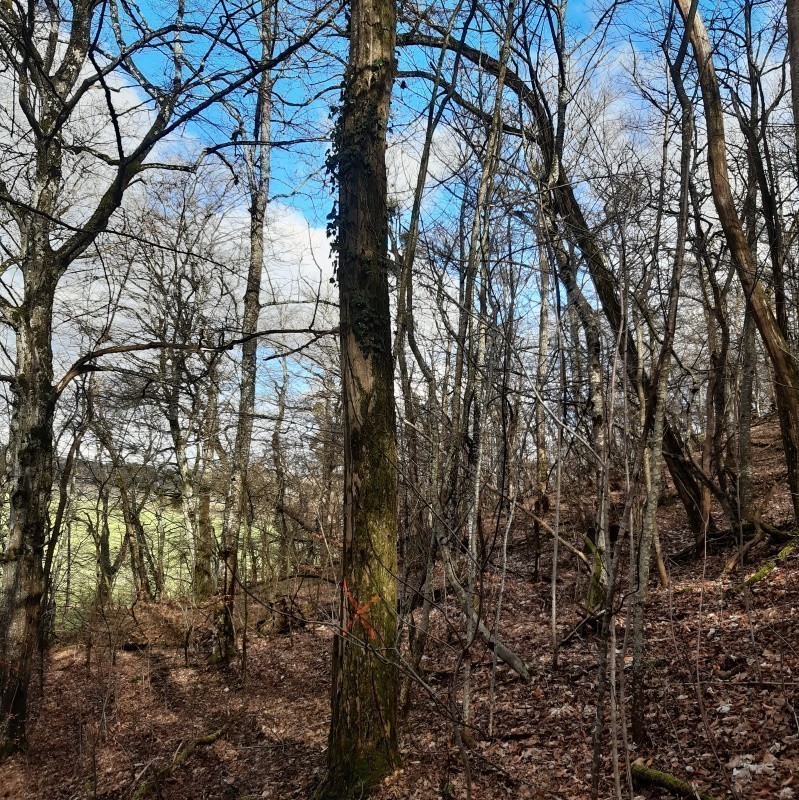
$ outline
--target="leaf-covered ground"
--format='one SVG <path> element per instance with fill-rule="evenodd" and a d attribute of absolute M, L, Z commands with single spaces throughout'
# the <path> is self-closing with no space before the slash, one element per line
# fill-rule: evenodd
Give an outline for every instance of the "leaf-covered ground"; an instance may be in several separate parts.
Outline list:
<path fill-rule="evenodd" d="M 208 612 L 171 603 L 87 619 L 82 641 L 52 650 L 30 728 L 30 750 L 0 765 L 0 799 L 53 800 L 72 798 L 305 798 L 323 773 L 328 722 L 331 639 L 330 597 L 315 586 L 300 596 L 312 620 L 288 633 L 251 634 L 247 641 L 246 672 L 204 667 Z M 627 787 L 627 765 L 635 759 L 689 781 L 717 798 L 799 798 L 799 555 L 792 555 L 750 590 L 741 590 L 741 578 L 779 549 L 766 543 L 753 550 L 749 563 L 725 582 L 718 577 L 733 551 L 728 546 L 696 560 L 671 565 L 672 586 L 666 591 L 653 583 L 648 615 L 648 730 L 652 743 L 634 748 L 623 725 L 622 697 L 617 697 L 616 762 L 625 797 L 667 798 L 666 790 Z M 480 644 L 471 648 L 474 714 L 465 755 L 454 743 L 449 713 L 454 668 L 462 655 L 456 606 L 445 599 L 433 613 L 433 643 L 423 664 L 426 687 L 416 687 L 402 727 L 402 767 L 377 790 L 376 798 L 465 798 L 468 767 L 474 798 L 589 798 L 598 673 L 598 639 L 586 628 L 560 649 L 558 669 L 552 669 L 549 584 L 531 580 L 530 551 L 521 527 L 510 550 L 501 624 L 502 638 L 532 666 L 532 680 L 525 684 L 500 663 L 491 700 L 492 655 Z M 757 429 L 759 496 L 767 498 L 762 518 L 781 523 L 788 513 L 784 487 L 768 492 L 780 476 L 780 459 L 773 425 Z M 578 625 L 586 578 L 567 554 L 562 558 L 558 592 L 559 638 L 563 639 Z M 663 508 L 660 524 L 667 549 L 674 553 L 688 541 L 677 506 Z M 600 797 L 613 798 L 613 749 L 609 713 L 602 745 Z M 630 661 L 623 610 L 616 620 L 616 665 L 623 691 Z M 484 588 L 486 620 L 491 620 L 500 578 L 488 571 Z"/>

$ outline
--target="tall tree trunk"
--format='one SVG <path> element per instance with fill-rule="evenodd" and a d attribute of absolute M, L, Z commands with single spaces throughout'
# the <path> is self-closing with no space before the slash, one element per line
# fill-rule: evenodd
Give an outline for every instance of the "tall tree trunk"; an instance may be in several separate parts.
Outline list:
<path fill-rule="evenodd" d="M 741 339 L 741 368 L 738 404 L 738 495 L 739 519 L 744 522 L 748 522 L 752 519 L 753 483 L 752 442 L 751 436 L 752 418 L 752 404 L 754 380 L 757 365 L 756 354 L 755 330 L 751 315 L 746 311 Z"/>
<path fill-rule="evenodd" d="M 50 528 L 44 560 L 43 571 L 45 586 L 42 602 L 42 615 L 49 615 L 40 627 L 40 648 L 43 653 L 54 632 L 54 622 L 55 595 L 52 577 L 52 569 L 56 552 L 62 533 L 66 528 L 68 549 L 67 554 L 66 572 L 68 580 L 71 573 L 71 524 L 74 513 L 73 501 L 74 491 L 74 467 L 79 455 L 80 447 L 88 427 L 88 418 L 84 416 L 75 432 L 60 475 L 58 487 L 58 501 L 55 514 Z M 69 592 L 65 592 L 65 607 L 69 607 Z"/>
<path fill-rule="evenodd" d="M 477 621 L 479 617 L 478 588 L 478 533 L 481 508 L 481 477 L 484 449 L 483 433 L 484 421 L 487 411 L 489 382 L 486 375 L 488 364 L 488 324 L 487 311 L 490 208 L 494 185 L 494 180 L 502 139 L 501 115 L 505 70 L 510 50 L 510 40 L 514 24 L 515 0 L 509 2 L 491 125 L 488 133 L 470 236 L 467 271 L 469 275 L 479 275 L 478 307 L 474 313 L 470 305 L 465 308 L 470 317 L 471 341 L 475 342 L 471 399 L 472 425 L 469 465 L 471 498 L 467 518 L 468 541 L 466 602 L 469 607 L 464 609 L 467 621 L 462 710 L 464 724 L 470 723 L 471 703 L 471 656 L 469 650 L 477 634 Z"/>
<path fill-rule="evenodd" d="M 261 308 L 260 299 L 261 282 L 264 265 L 264 226 L 269 193 L 271 156 L 270 135 L 273 78 L 269 70 L 264 70 L 259 80 L 252 140 L 256 143 L 245 150 L 247 164 L 250 202 L 250 250 L 245 292 L 241 335 L 245 340 L 242 346 L 240 390 L 237 426 L 225 507 L 220 553 L 221 560 L 219 589 L 221 593 L 221 603 L 216 613 L 212 662 L 227 663 L 236 653 L 234 609 L 240 531 L 247 518 L 246 511 L 248 488 L 247 478 L 251 447 L 256 389 L 258 340 L 256 336 Z M 270 59 L 274 44 L 274 2 L 264 0 L 260 21 L 261 57 L 263 64 Z"/>
<path fill-rule="evenodd" d="M 609 531 L 604 499 L 604 480 L 607 467 L 607 452 L 606 419 L 601 341 L 598 315 L 593 309 L 581 289 L 576 279 L 571 257 L 563 243 L 554 209 L 548 197 L 543 195 L 541 211 L 546 223 L 546 233 L 549 245 L 554 253 L 557 272 L 566 289 L 569 310 L 579 319 L 585 337 L 588 361 L 588 408 L 590 413 L 592 442 L 596 464 L 592 475 L 597 501 L 597 512 L 595 518 L 596 533 L 587 601 L 588 608 L 593 611 L 603 607 L 607 594 L 609 577 L 605 568 L 605 554 L 609 549 Z"/>
<path fill-rule="evenodd" d="M 736 498 L 739 524 L 752 520 L 753 508 L 752 419 L 752 404 L 755 374 L 757 366 L 755 328 L 751 313 L 747 305 L 744 314 L 744 320 L 740 342 L 739 368 L 740 372 L 738 391 L 734 393 L 737 398 L 737 447 L 738 474 Z M 752 256 L 756 259 L 758 244 L 758 171 L 757 163 L 758 153 L 755 133 L 760 115 L 759 91 L 752 91 L 749 109 L 748 125 L 741 125 L 749 134 L 747 138 L 747 190 L 743 208 L 743 222 Z M 749 46 L 749 73 L 750 83 L 753 87 L 760 73 L 755 69 L 751 43 L 751 5 L 746 3 L 747 39 Z M 792 87 L 797 86 L 793 96 L 797 103 L 794 107 L 799 112 L 799 76 L 794 84 L 792 72 Z M 799 3 L 792 2 L 795 10 L 799 13 Z M 792 0 L 788 4 L 790 18 Z M 799 120 L 799 113 L 794 113 L 794 118 Z M 799 27 L 799 14 L 795 21 Z"/>
<path fill-rule="evenodd" d="M 317 793 L 317 798 L 358 798 L 398 763 L 397 716 L 398 675 L 395 659 L 397 584 L 397 473 L 391 320 L 388 290 L 386 136 L 395 65 L 396 10 L 393 0 L 352 0 L 350 7 L 350 49 L 337 142 L 338 204 L 338 271 L 340 302 L 340 334 L 344 432 L 344 537 L 342 558 L 341 633 L 334 641 L 333 659 L 332 712 L 326 778 Z"/>
<path fill-rule="evenodd" d="M 85 522 L 94 540 L 96 555 L 98 584 L 95 599 L 98 608 L 103 609 L 110 599 L 114 580 L 127 554 L 129 544 L 127 536 L 123 537 L 120 549 L 112 563 L 110 552 L 111 533 L 109 524 L 110 516 L 110 493 L 108 480 L 102 480 L 97 488 L 98 496 L 96 503 L 94 522 L 86 513 Z"/>
<path fill-rule="evenodd" d="M 282 379 L 277 392 L 278 398 L 278 411 L 275 419 L 271 442 L 272 446 L 272 456 L 275 473 L 275 519 L 280 551 L 280 562 L 277 574 L 278 579 L 291 574 L 291 565 L 293 544 L 285 510 L 286 496 L 286 467 L 282 441 L 282 428 L 285 416 L 288 379 L 286 359 L 281 359 Z"/>
<path fill-rule="evenodd" d="M 39 134 L 36 138 L 35 181 L 32 194 L 39 214 L 12 213 L 20 232 L 20 263 L 23 280 L 23 299 L 19 306 L 4 313 L 15 329 L 16 357 L 6 474 L 9 514 L 0 603 L 0 758 L 24 745 L 29 684 L 41 633 L 41 601 L 45 590 L 44 555 L 53 473 L 53 420 L 57 398 L 53 382 L 52 330 L 55 290 L 65 267 L 50 243 L 52 220 L 59 215 L 58 202 L 62 174 L 63 154 L 61 131 L 55 126 L 63 98 L 57 92 L 69 87 L 78 75 L 66 55 L 63 67 L 39 97 Z M 5 10 L 1 14 L 12 36 L 20 32 L 21 23 Z M 25 72 L 18 82 L 20 97 L 31 90 L 30 76 Z M 73 33 L 79 35 L 85 20 L 77 20 Z M 21 63 L 30 63 L 26 56 Z"/>
<path fill-rule="evenodd" d="M 651 549 L 657 538 L 657 510 L 662 478 L 663 448 L 669 374 L 676 327 L 680 287 L 685 258 L 689 219 L 689 183 L 693 160 L 694 108 L 678 79 L 674 81 L 682 110 L 681 127 L 680 200 L 676 249 L 669 289 L 667 313 L 662 344 L 658 360 L 654 367 L 646 404 L 646 414 L 643 427 L 644 443 L 643 466 L 646 477 L 646 493 L 640 547 L 638 552 L 636 588 L 633 599 L 633 642 L 631 727 L 634 739 L 638 742 L 646 740 L 644 689 L 644 658 L 645 642 L 644 615 L 648 589 Z M 662 573 L 661 580 L 667 586 L 668 576 Z"/>
<path fill-rule="evenodd" d="M 533 551 L 533 580 L 537 583 L 540 577 L 541 534 L 539 518 L 545 515 L 549 507 L 549 499 L 547 494 L 549 467 L 549 463 L 547 451 L 546 420 L 543 396 L 546 378 L 549 344 L 549 309 L 550 269 L 545 234 L 539 247 L 540 269 L 540 282 L 539 287 L 540 303 L 538 331 L 538 349 L 536 363 L 535 441 L 536 445 L 536 490 Z M 512 346 L 508 341 L 507 348 Z"/>
<path fill-rule="evenodd" d="M 213 522 L 211 512 L 211 482 L 209 472 L 209 465 L 217 448 L 218 436 L 218 416 L 217 393 L 218 362 L 215 358 L 209 365 L 209 386 L 202 431 L 202 462 L 197 475 L 197 536 L 193 567 L 192 586 L 195 599 L 201 601 L 207 600 L 213 596 L 216 588 L 216 576 L 214 566 L 215 543 Z M 225 453 L 218 453 L 224 471 Z"/>
<path fill-rule="evenodd" d="M 211 512 L 211 488 L 207 479 L 201 476 L 198 491 L 198 510 L 197 543 L 192 580 L 194 598 L 201 601 L 210 599 L 215 590 L 215 573 L 213 564 L 214 554 L 214 530 Z"/>
<path fill-rule="evenodd" d="M 88 412 L 92 422 L 92 429 L 97 439 L 108 454 L 111 462 L 111 474 L 119 495 L 125 528 L 125 541 L 129 550 L 134 588 L 138 600 L 152 601 L 158 597 L 162 588 L 141 518 L 141 503 L 137 503 L 134 487 L 130 486 L 126 480 L 123 461 L 110 432 L 110 428 L 99 413 L 95 413 L 91 392 L 88 396 L 89 401 Z"/>
<path fill-rule="evenodd" d="M 138 512 L 124 482 L 123 478 L 116 465 L 114 465 L 115 480 L 119 491 L 125 527 L 125 536 L 128 546 L 131 563 L 133 581 L 137 600 L 151 601 L 156 599 L 147 569 L 147 548 L 144 532 Z"/>
<path fill-rule="evenodd" d="M 17 358 L 15 379 L 12 385 L 13 396 L 6 481 L 9 501 L 9 531 L 4 558 L 2 592 L 0 600 L 0 759 L 24 745 L 29 687 L 40 637 L 41 605 L 45 582 L 43 560 L 52 485 L 53 441 L 53 420 L 56 398 L 54 390 L 51 341 L 53 300 L 56 281 L 53 270 L 37 264 L 25 274 L 26 301 L 18 311 L 15 319 Z"/>
<path fill-rule="evenodd" d="M 189 465 L 185 444 L 178 420 L 176 415 L 174 418 L 170 415 L 168 419 L 177 464 L 180 483 L 180 497 L 189 556 L 190 569 L 194 570 L 197 558 L 197 550 L 199 519 L 199 496 L 195 489 L 195 477 Z"/>
<path fill-rule="evenodd" d="M 795 141 L 797 160 L 799 166 L 799 0 L 787 0 L 787 18 L 789 63 L 793 117 L 795 132 Z"/>

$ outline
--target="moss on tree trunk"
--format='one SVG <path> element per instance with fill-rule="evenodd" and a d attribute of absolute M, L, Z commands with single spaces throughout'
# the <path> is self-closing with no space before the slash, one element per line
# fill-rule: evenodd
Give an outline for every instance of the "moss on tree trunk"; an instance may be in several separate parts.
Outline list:
<path fill-rule="evenodd" d="M 680 779 L 673 775 L 656 770 L 639 763 L 633 763 L 631 767 L 633 782 L 638 786 L 651 786 L 664 789 L 679 797 L 694 798 L 701 800 L 716 800 L 712 795 L 698 792 L 696 788 L 689 783 Z"/>
<path fill-rule="evenodd" d="M 344 542 L 342 559 L 341 632 L 334 642 L 331 728 L 326 779 L 315 796 L 326 799 L 360 797 L 394 769 L 398 761 L 397 722 L 398 673 L 395 660 L 397 585 L 397 497 L 396 442 L 388 280 L 387 233 L 386 133 L 394 72 L 396 11 L 393 0 L 351 0 L 350 52 L 334 162 L 339 185 L 338 248 L 341 360 L 344 427 Z"/>
<path fill-rule="evenodd" d="M 15 379 L 12 388 L 14 396 L 10 428 L 8 477 L 9 527 L 2 574 L 2 593 L 0 597 L 0 759 L 24 746 L 28 695 L 40 639 L 41 601 L 45 587 L 44 554 L 52 480 L 53 448 L 53 419 L 56 399 L 52 383 L 53 374 L 51 341 L 52 307 L 55 285 L 52 272 L 46 267 L 28 279 L 26 289 L 31 299 L 28 305 L 19 315 L 16 325 L 17 361 Z"/>

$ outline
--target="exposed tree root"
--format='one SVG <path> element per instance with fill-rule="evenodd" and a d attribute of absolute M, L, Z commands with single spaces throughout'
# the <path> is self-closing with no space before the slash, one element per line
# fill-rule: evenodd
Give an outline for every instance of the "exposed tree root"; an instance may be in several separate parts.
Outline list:
<path fill-rule="evenodd" d="M 668 560 L 677 563 L 687 563 L 702 555 L 706 546 L 708 553 L 716 553 L 724 549 L 737 546 L 742 533 L 747 543 L 760 534 L 761 528 L 767 532 L 773 527 L 759 522 L 748 521 L 741 523 L 740 528 L 717 531 L 714 535 L 700 538 L 681 550 L 668 556 Z"/>

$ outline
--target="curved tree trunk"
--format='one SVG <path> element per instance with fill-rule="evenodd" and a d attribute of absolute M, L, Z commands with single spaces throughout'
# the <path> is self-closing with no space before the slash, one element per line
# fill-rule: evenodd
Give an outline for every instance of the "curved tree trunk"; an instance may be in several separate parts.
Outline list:
<path fill-rule="evenodd" d="M 738 276 L 747 299 L 752 316 L 769 356 L 775 375 L 774 388 L 782 435 L 795 520 L 799 520 L 799 367 L 766 295 L 758 274 L 758 265 L 750 247 L 737 210 L 729 181 L 723 110 L 719 86 L 712 58 L 712 47 L 702 19 L 690 0 L 674 0 L 684 20 L 697 65 L 707 128 L 709 174 L 713 199 Z"/>

